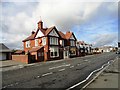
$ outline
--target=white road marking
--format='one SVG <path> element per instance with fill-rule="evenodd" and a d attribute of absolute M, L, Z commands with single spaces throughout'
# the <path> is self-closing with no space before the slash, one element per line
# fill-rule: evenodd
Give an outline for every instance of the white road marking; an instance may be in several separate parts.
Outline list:
<path fill-rule="evenodd" d="M 14 84 L 17 85 L 19 83 L 17 82 Z"/>
<path fill-rule="evenodd" d="M 17 66 L 12 66 L 12 68 L 15 68 L 19 66 Z"/>
<path fill-rule="evenodd" d="M 54 73 L 52 72 L 44 74 L 41 76 L 46 76 Z"/>
<path fill-rule="evenodd" d="M 70 64 L 65 64 L 67 65 L 56 66 L 58 67 L 53 67 L 49 68 L 49 70 L 62 67 L 66 66 L 70 66 Z"/>
<path fill-rule="evenodd" d="M 75 59 L 77 58 L 72 58 Z"/>
<path fill-rule="evenodd" d="M 109 62 L 103 65 L 102 66 L 102 67 L 91 72 L 87 77 L 87 78 L 80 82 L 72 86 L 65 90 L 70 90 L 76 87 L 77 86 L 78 86 L 83 83 L 87 81 L 91 76 L 92 74 L 105 68 L 109 66 L 110 64 L 110 62 L 114 62 L 116 60 L 110 60 L 112 61 L 107 61 Z"/>
<path fill-rule="evenodd" d="M 23 68 L 25 66 L 21 65 L 17 65 L 20 67 L 18 68 Z"/>
<path fill-rule="evenodd" d="M 1 88 L 6 88 L 12 86 L 19 84 L 17 82 L 14 84 L 10 84 L 3 87 Z"/>
<path fill-rule="evenodd" d="M 39 78 L 41 76 L 36 76 Z"/>
<path fill-rule="evenodd" d="M 66 69 L 64 68 L 65 69 L 61 69 L 58 71 L 64 71 Z"/>
<path fill-rule="evenodd" d="M 75 67 L 73 66 L 69 67 L 71 68 Z"/>
<path fill-rule="evenodd" d="M 87 61 L 89 60 L 85 60 L 83 61 Z"/>
<path fill-rule="evenodd" d="M 65 64 L 67 63 L 62 63 Z"/>

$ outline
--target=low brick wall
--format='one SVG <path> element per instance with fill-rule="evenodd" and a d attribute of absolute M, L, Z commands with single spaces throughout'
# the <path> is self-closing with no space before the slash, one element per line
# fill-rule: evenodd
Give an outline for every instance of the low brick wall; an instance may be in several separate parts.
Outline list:
<path fill-rule="evenodd" d="M 29 63 L 29 59 L 28 55 L 12 55 L 12 60 L 18 61 L 21 62 L 29 64 L 27 63 Z"/>

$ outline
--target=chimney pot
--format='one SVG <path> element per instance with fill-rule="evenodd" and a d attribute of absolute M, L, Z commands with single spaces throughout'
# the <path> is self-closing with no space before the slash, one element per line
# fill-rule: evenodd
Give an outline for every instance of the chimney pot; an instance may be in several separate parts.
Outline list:
<path fill-rule="evenodd" d="M 31 33 L 34 34 L 36 32 L 32 31 Z"/>

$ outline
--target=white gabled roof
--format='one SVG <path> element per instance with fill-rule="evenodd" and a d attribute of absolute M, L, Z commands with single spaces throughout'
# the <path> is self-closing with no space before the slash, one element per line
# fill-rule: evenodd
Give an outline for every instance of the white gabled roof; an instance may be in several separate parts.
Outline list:
<path fill-rule="evenodd" d="M 59 37 L 59 36 L 54 28 L 49 34 L 50 36 L 54 36 Z"/>
<path fill-rule="evenodd" d="M 36 36 L 35 37 L 35 38 L 44 36 L 43 32 L 40 31 L 42 30 L 39 30 Z"/>

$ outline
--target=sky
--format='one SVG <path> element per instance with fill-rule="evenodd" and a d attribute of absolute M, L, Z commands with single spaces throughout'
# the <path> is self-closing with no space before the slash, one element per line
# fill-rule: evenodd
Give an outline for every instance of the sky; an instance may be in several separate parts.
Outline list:
<path fill-rule="evenodd" d="M 1 21 L 0 28 L 0 43 L 4 43 L 11 49 L 22 49 L 23 45 L 22 40 L 26 38 L 30 35 L 32 30 L 36 31 L 37 27 L 37 23 L 41 18 L 44 24 L 44 27 L 48 27 L 55 26 L 58 30 L 63 32 L 70 31 L 74 32 L 75 36 L 76 36 L 78 41 L 84 41 L 89 44 L 91 44 L 96 47 L 104 46 L 109 45 L 113 46 L 117 46 L 118 38 L 118 0 L 106 0 L 106 2 L 103 0 L 92 0 L 3 0 L 0 4 L 1 9 L 0 12 L 0 23 Z"/>

